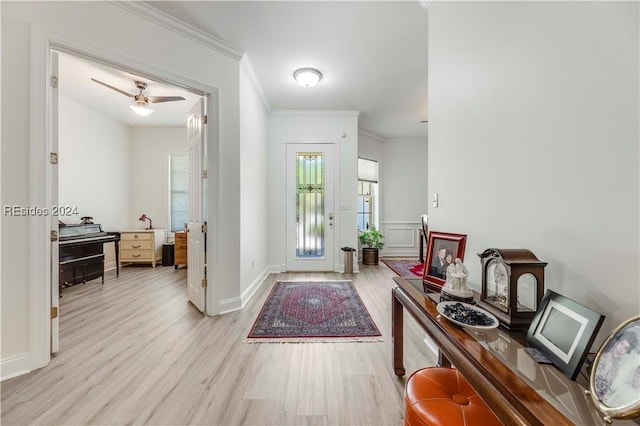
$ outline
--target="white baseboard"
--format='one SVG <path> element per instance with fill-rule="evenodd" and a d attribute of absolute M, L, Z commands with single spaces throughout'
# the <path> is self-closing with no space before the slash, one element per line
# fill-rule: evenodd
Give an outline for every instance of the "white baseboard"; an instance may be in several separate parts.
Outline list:
<path fill-rule="evenodd" d="M 219 314 L 229 313 L 243 308 L 254 295 L 267 278 L 270 273 L 279 272 L 279 268 L 276 266 L 267 266 L 259 275 L 240 296 L 220 301 L 219 306 Z"/>
<path fill-rule="evenodd" d="M 218 314 L 220 315 L 236 311 L 242 308 L 241 303 L 241 297 L 235 297 L 228 299 L 222 300 L 218 303 L 220 308 Z"/>
<path fill-rule="evenodd" d="M 272 266 L 267 266 L 253 282 L 240 296 L 241 300 L 241 308 L 244 308 L 248 302 L 254 295 L 267 278 L 271 272 Z"/>
<path fill-rule="evenodd" d="M 418 258 L 419 254 L 418 249 L 384 249 L 380 251 L 380 257 L 413 257 Z"/>
<path fill-rule="evenodd" d="M 31 372 L 30 363 L 30 356 L 27 352 L 22 354 L 17 355 L 4 359 L 0 360 L 0 381 L 2 381 L 25 374 Z"/>

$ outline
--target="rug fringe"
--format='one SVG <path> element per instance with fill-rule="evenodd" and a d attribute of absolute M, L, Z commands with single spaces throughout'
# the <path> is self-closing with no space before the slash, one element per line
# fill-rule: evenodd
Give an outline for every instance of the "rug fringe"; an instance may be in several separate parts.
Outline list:
<path fill-rule="evenodd" d="M 264 343 L 273 344 L 292 344 L 315 343 L 378 343 L 386 341 L 383 338 L 377 337 L 375 338 L 336 338 L 332 339 L 322 338 L 311 338 L 301 339 L 297 338 L 285 339 L 277 339 L 263 338 L 242 340 L 242 343 L 253 344 L 260 344 Z"/>

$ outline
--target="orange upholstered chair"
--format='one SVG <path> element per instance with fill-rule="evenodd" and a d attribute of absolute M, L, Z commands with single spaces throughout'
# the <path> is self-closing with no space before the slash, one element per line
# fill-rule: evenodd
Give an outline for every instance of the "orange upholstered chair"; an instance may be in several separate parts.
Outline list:
<path fill-rule="evenodd" d="M 454 368 L 433 367 L 418 370 L 409 377 L 406 384 L 404 403 L 404 426 L 440 426 L 471 425 L 493 426 L 502 424 L 496 416 L 488 407 L 462 375 Z"/>

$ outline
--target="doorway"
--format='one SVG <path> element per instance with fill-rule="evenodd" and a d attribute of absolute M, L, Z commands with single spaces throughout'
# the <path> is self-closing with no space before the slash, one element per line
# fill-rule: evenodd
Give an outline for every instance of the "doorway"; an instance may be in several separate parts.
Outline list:
<path fill-rule="evenodd" d="M 286 157 L 286 271 L 333 271 L 335 259 L 336 211 L 335 207 L 334 144 L 304 143 L 287 144 Z"/>
<path fill-rule="evenodd" d="M 164 228 L 171 233 L 169 219 L 157 213 L 149 214 L 149 208 L 167 215 L 169 202 L 168 167 L 170 154 L 180 150 L 186 154 L 189 149 L 187 130 L 187 113 L 178 108 L 170 111 L 162 99 L 151 117 L 173 115 L 172 121 L 165 125 L 143 123 L 138 127 L 134 120 L 138 119 L 128 107 L 131 102 L 126 97 L 134 97 L 136 81 L 155 82 L 155 98 L 167 94 L 182 94 L 188 112 L 190 104 L 196 103 L 202 112 L 210 102 L 209 95 L 192 89 L 186 90 L 157 78 L 146 77 L 144 73 L 106 64 L 98 59 L 64 49 L 51 48 L 51 74 L 56 76 L 58 84 L 52 86 L 48 111 L 51 132 L 49 142 L 53 152 L 58 152 L 57 142 L 61 138 L 67 146 L 60 146 L 59 161 L 51 166 L 49 195 L 52 205 L 78 205 L 78 216 L 94 216 L 96 223 L 103 223 L 107 231 L 119 231 L 133 228 L 137 217 L 150 216 L 155 220 L 153 229 Z M 58 285 L 57 280 L 58 242 L 51 241 L 50 269 L 52 317 L 50 327 L 51 353 L 58 350 Z M 189 280 L 200 280 L 206 267 L 204 247 L 200 244 L 191 250 L 190 257 L 198 258 L 200 268 L 190 268 Z M 118 115 L 111 117 L 107 99 L 120 101 L 117 107 L 120 115 L 120 105 L 127 114 L 120 124 Z M 58 229 L 58 219 L 72 224 L 77 217 L 52 217 L 51 230 Z M 209 139 L 205 138 L 207 131 L 198 132 L 201 142 L 199 146 L 203 154 Z M 198 206 L 207 206 L 206 194 L 198 189 Z M 204 291 L 196 305 L 200 311 L 204 311 Z M 74 177 L 66 176 L 59 182 L 59 175 L 67 173 L 70 169 L 75 173 Z M 71 186 L 71 191 L 58 191 L 65 182 Z M 201 157 L 197 164 L 206 168 L 207 159 Z M 95 82 L 94 78 L 108 81 L 109 87 Z M 68 88 L 62 105 L 59 94 Z M 60 114 L 62 107 L 69 108 L 70 113 Z M 135 188 L 136 195 L 122 189 Z M 127 90 L 127 82 L 134 85 L 133 90 Z M 202 177 L 201 170 L 194 171 L 198 178 Z M 105 253 L 112 253 L 114 249 L 105 247 Z M 65 133 L 63 138 L 58 137 L 63 128 Z M 85 105 L 82 101 L 86 98 L 91 104 Z M 97 104 L 102 108 L 91 108 Z M 203 112 L 197 118 L 202 119 Z"/>

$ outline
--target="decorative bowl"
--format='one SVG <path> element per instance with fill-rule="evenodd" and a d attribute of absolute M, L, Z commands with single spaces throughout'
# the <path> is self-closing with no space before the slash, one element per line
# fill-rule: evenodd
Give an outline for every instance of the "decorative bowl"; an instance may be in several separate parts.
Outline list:
<path fill-rule="evenodd" d="M 461 302 L 455 301 L 444 301 L 437 304 L 437 310 L 441 316 L 454 323 L 460 326 L 473 329 L 490 329 L 497 328 L 499 323 L 496 317 L 489 312 L 476 306 Z"/>

